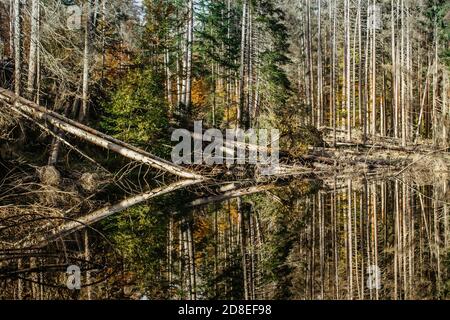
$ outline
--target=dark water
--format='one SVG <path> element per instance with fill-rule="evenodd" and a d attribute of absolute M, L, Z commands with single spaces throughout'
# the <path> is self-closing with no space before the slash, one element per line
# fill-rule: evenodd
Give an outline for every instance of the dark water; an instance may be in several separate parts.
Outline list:
<path fill-rule="evenodd" d="M 71 235 L 39 250 L 2 251 L 1 298 L 49 299 L 56 298 L 138 299 L 145 295 L 151 299 L 419 299 L 450 299 L 450 185 L 447 179 L 438 176 L 422 184 L 401 176 L 382 180 L 352 179 L 329 179 L 327 183 L 294 181 L 284 186 L 277 186 L 263 192 L 174 213 L 167 213 L 166 207 L 171 200 L 170 196 L 144 206 L 140 205 L 89 228 Z M 81 290 L 67 290 L 67 265 L 79 266 Z"/>

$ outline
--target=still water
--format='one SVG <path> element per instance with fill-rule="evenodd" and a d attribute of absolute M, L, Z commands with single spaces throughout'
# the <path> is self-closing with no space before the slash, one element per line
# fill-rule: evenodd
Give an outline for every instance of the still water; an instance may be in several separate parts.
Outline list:
<path fill-rule="evenodd" d="M 170 204 L 179 194 L 172 194 L 146 205 L 137 206 L 90 227 L 56 241 L 42 249 L 24 250 L 2 250 L 0 298 L 50 299 L 59 298 L 94 299 L 139 299 L 145 296 L 151 299 L 450 299 L 450 229 L 449 225 L 450 181 L 444 177 L 435 177 L 419 182 L 403 176 L 383 179 L 351 178 L 329 179 L 325 182 L 295 180 L 285 184 L 266 188 L 262 192 L 173 212 Z M 67 266 L 75 266 L 75 271 L 67 272 Z"/>

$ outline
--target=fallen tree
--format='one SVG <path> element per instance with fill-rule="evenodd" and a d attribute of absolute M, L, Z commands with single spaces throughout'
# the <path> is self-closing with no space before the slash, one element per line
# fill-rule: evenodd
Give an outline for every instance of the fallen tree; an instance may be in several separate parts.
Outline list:
<path fill-rule="evenodd" d="M 4 89 L 0 89 L 0 100 L 13 111 L 20 115 L 26 114 L 36 120 L 44 120 L 46 125 L 50 124 L 63 131 L 71 134 L 83 140 L 117 153 L 129 159 L 143 163 L 162 171 L 171 173 L 175 175 L 186 179 L 205 180 L 203 176 L 190 171 L 133 146 L 77 122 L 69 119 L 55 112 L 46 109 L 30 101 L 16 95 L 10 91 Z"/>
<path fill-rule="evenodd" d="M 17 246 L 21 248 L 38 247 L 44 247 L 52 241 L 61 237 L 92 225 L 112 215 L 123 211 L 131 207 L 145 202 L 149 200 L 172 192 L 181 189 L 199 184 L 202 181 L 196 180 L 184 180 L 169 185 L 165 187 L 156 188 L 148 192 L 124 199 L 115 204 L 106 206 L 75 219 L 71 219 L 50 231 L 46 234 Z"/>

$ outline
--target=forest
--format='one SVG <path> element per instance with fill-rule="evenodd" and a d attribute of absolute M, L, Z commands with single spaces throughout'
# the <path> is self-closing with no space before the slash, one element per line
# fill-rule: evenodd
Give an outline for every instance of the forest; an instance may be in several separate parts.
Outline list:
<path fill-rule="evenodd" d="M 0 299 L 51 300 L 55 299 L 282 300 L 357 300 L 450 299 L 450 1 L 443 0 L 0 0 Z M 262 164 L 173 163 L 174 131 L 191 132 L 196 145 L 195 124 L 201 121 L 206 132 L 278 129 L 279 165 L 267 176 Z M 274 152 L 274 144 L 227 140 L 220 150 L 234 158 L 241 147 L 247 155 Z"/>

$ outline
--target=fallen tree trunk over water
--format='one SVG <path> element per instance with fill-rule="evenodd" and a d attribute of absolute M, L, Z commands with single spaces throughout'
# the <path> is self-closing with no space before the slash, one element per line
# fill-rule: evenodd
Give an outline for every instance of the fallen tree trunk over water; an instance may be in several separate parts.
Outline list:
<path fill-rule="evenodd" d="M 100 209 L 70 221 L 64 223 L 58 227 L 50 231 L 49 235 L 42 236 L 32 242 L 29 242 L 19 246 L 23 248 L 36 247 L 44 247 L 52 241 L 60 237 L 65 236 L 102 220 L 112 215 L 123 211 L 131 207 L 145 202 L 153 198 L 167 194 L 180 189 L 199 184 L 200 180 L 184 180 L 172 184 L 168 186 L 155 189 L 145 193 L 125 199 L 113 205 L 106 206 Z"/>
<path fill-rule="evenodd" d="M 55 127 L 93 144 L 115 152 L 132 160 L 146 164 L 156 169 L 174 174 L 180 177 L 188 179 L 202 180 L 206 179 L 203 176 L 189 171 L 168 161 L 167 161 L 107 135 L 69 119 L 52 111 L 46 109 L 32 102 L 20 97 L 18 97 L 8 90 L 0 89 L 0 101 L 11 107 L 12 110 L 21 115 L 24 113 L 36 120 L 43 120 Z"/>
<path fill-rule="evenodd" d="M 201 206 L 217 202 L 221 202 L 227 200 L 243 196 L 270 190 L 274 188 L 274 185 L 268 184 L 270 185 L 265 185 L 255 186 L 227 191 L 221 194 L 197 199 L 189 203 L 186 207 L 194 207 Z"/>

